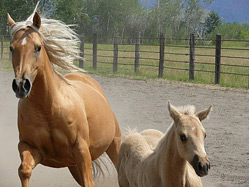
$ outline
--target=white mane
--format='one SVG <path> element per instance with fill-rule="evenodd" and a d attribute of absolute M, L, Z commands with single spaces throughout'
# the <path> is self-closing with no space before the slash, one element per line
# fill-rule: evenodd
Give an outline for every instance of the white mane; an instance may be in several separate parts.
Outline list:
<path fill-rule="evenodd" d="M 35 8 L 33 13 L 30 15 L 26 21 L 17 22 L 15 26 L 11 28 L 11 35 L 12 37 L 20 30 L 30 27 L 38 32 L 42 38 L 49 58 L 52 64 L 59 67 L 64 70 L 68 70 L 72 71 L 74 70 L 85 71 L 80 69 L 73 65 L 73 61 L 79 59 L 83 59 L 80 56 L 80 52 L 79 45 L 80 41 L 76 33 L 70 28 L 73 25 L 67 25 L 62 22 L 58 20 L 52 19 L 47 19 L 41 16 L 41 26 L 39 30 L 33 24 L 33 18 L 39 4 L 39 1 Z"/>

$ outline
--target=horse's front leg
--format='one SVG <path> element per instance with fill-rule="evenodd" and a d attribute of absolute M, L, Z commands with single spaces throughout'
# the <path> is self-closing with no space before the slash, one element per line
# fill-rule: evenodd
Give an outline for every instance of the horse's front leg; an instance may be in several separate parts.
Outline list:
<path fill-rule="evenodd" d="M 29 182 L 31 175 L 32 171 L 39 162 L 40 164 L 41 159 L 40 155 L 37 151 L 33 149 L 27 144 L 23 142 L 19 142 L 18 147 L 21 159 L 21 164 L 18 170 L 19 175 L 22 185 L 22 187 L 29 187 Z"/>
<path fill-rule="evenodd" d="M 74 157 L 81 176 L 81 181 L 82 187 L 93 187 L 92 169 L 92 161 L 88 145 L 85 140 L 81 139 L 79 140 L 78 140 L 73 150 Z"/>

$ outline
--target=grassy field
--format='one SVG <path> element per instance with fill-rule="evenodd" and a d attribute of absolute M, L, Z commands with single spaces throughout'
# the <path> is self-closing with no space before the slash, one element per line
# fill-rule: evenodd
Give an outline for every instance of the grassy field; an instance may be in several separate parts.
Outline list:
<path fill-rule="evenodd" d="M 92 69 L 92 44 L 85 44 L 85 56 L 84 69 L 92 73 L 123 76 L 127 76 L 137 79 L 158 78 L 159 52 L 159 46 L 154 46 L 140 45 L 140 60 L 139 73 L 134 73 L 135 49 L 134 45 L 119 45 L 118 62 L 118 72 L 113 74 L 113 45 L 98 44 L 97 70 Z M 221 46 L 224 48 L 220 54 L 225 57 L 221 58 L 221 68 L 220 83 L 221 86 L 240 88 L 248 88 L 249 74 L 249 48 L 244 47 L 243 50 L 226 49 L 228 48 L 226 46 L 233 47 L 230 41 L 227 46 L 225 43 Z M 178 47 L 166 46 L 165 51 L 164 74 L 163 79 L 177 80 L 180 81 L 189 82 L 189 70 L 188 72 L 189 64 L 189 50 L 188 46 L 182 46 Z M 202 48 L 200 45 L 195 50 L 196 55 L 195 60 L 195 79 L 191 81 L 195 83 L 210 84 L 214 84 L 215 74 L 214 75 L 215 67 L 214 65 L 215 61 L 215 47 L 211 46 Z M 245 74 L 244 76 L 240 75 L 234 75 L 229 73 L 240 74 Z M 179 68 L 181 70 L 176 70 L 175 68 Z M 232 58 L 226 58 L 228 57 L 234 57 Z M 208 72 L 201 72 L 206 71 Z"/>
<path fill-rule="evenodd" d="M 90 73 L 117 76 L 124 76 L 136 79 L 153 79 L 158 77 L 159 53 L 159 46 L 140 45 L 139 73 L 134 73 L 135 45 L 119 45 L 118 60 L 118 71 L 113 74 L 113 45 L 107 44 L 98 44 L 97 70 L 92 69 L 92 44 L 88 43 L 85 43 L 85 56 L 84 69 Z M 213 46 L 206 47 L 198 46 L 195 50 L 196 55 L 195 60 L 195 80 L 189 81 L 189 70 L 188 72 L 189 64 L 189 49 L 187 45 L 176 46 L 172 46 L 165 45 L 165 51 L 164 74 L 163 79 L 175 80 L 179 81 L 207 84 L 214 84 L 215 74 L 214 75 L 215 67 L 214 65 L 215 61 L 215 47 Z M 248 88 L 249 84 L 249 48 L 244 46 L 242 50 L 222 49 L 221 55 L 225 57 L 221 57 L 221 64 L 226 64 L 221 66 L 220 83 L 221 86 L 238 88 Z M 9 42 L 4 42 L 4 55 L 0 62 L 0 69 L 12 69 L 11 63 L 9 59 Z M 230 41 L 222 44 L 222 48 L 238 48 L 239 44 L 234 43 L 234 46 Z M 244 76 L 240 75 L 227 74 L 227 73 L 244 74 Z M 225 58 L 228 56 L 237 58 Z M 203 71 L 211 71 L 209 72 L 201 72 Z M 178 70 L 174 68 L 180 68 Z M 78 65 L 77 61 L 75 64 Z M 246 59 L 239 58 L 241 57 Z"/>

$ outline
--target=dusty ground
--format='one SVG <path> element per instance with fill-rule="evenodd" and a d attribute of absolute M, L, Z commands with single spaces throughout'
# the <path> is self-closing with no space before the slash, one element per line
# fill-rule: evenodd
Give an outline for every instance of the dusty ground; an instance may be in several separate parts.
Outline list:
<path fill-rule="evenodd" d="M 206 147 L 212 166 L 209 175 L 203 178 L 203 182 L 206 187 L 214 186 L 235 187 L 239 186 L 245 187 L 249 187 L 249 92 L 234 91 L 228 90 L 221 90 L 185 85 L 177 83 L 170 83 L 166 81 L 148 81 L 130 80 L 119 78 L 110 78 L 94 76 L 103 86 L 110 103 L 119 121 L 122 131 L 128 126 L 132 128 L 137 127 L 138 131 L 148 128 L 154 128 L 165 132 L 171 122 L 166 108 L 168 99 L 176 106 L 188 104 L 194 104 L 197 108 L 197 110 L 206 109 L 209 105 L 213 105 L 213 110 L 209 120 L 203 122 L 207 132 Z M 17 100 L 11 88 L 11 84 L 13 77 L 13 73 L 0 71 L 0 154 L 0 187 L 13 187 L 20 186 L 17 170 L 19 163 L 19 156 L 17 151 L 18 135 L 16 122 L 17 114 Z M 39 165 L 33 172 L 31 182 L 31 186 L 40 187 L 55 187 L 78 186 L 74 181 L 66 169 L 53 169 Z M 98 187 L 117 187 L 116 174 L 112 168 L 109 176 L 95 181 Z"/>

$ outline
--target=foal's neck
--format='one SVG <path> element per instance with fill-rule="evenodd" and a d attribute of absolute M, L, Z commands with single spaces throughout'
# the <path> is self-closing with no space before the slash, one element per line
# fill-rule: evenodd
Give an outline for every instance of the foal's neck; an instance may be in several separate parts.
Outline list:
<path fill-rule="evenodd" d="M 186 175 L 187 161 L 185 160 L 180 156 L 176 146 L 176 139 L 174 130 L 174 126 L 172 125 L 168 130 L 166 134 L 159 143 L 159 145 L 157 149 L 156 150 L 156 155 L 158 155 L 158 164 L 159 172 L 161 176 L 162 186 L 174 186 L 176 187 L 181 186 L 185 186 L 186 179 Z"/>

